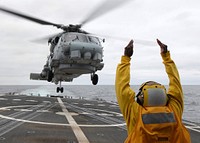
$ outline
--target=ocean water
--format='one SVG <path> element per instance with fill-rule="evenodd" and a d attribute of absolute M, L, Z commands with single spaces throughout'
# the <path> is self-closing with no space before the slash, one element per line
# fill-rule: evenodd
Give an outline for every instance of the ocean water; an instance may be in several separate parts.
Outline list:
<path fill-rule="evenodd" d="M 29 96 L 42 96 L 55 95 L 60 96 L 58 95 L 65 96 L 69 96 L 72 98 L 78 98 L 82 97 L 86 99 L 94 100 L 95 99 L 104 100 L 110 102 L 117 102 L 115 94 L 115 89 L 114 85 L 95 85 L 97 86 L 89 85 L 64 85 L 64 93 L 56 93 L 56 87 L 58 86 L 48 85 L 41 85 L 43 86 L 37 85 L 24 85 L 26 86 L 20 85 L 8 85 L 3 86 L 0 86 L 0 95 L 7 93 L 10 93 L 25 94 Z M 200 123 L 200 85 L 183 85 L 184 99 L 184 108 L 183 119 L 189 121 L 197 123 Z M 137 92 L 139 88 L 139 86 L 131 86 L 132 90 L 133 89 Z"/>

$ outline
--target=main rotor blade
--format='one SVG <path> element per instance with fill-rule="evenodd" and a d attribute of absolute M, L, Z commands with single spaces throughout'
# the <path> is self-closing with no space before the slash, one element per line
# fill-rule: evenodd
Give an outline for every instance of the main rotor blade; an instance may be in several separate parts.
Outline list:
<path fill-rule="evenodd" d="M 145 46 L 156 46 L 156 44 L 157 46 L 156 41 L 152 41 L 148 40 L 137 39 L 133 38 L 134 43 Z M 109 38 L 107 39 L 112 39 L 122 41 L 129 41 L 132 39 L 127 37 L 112 36 L 102 35 L 98 34 L 99 36 Z"/>
<path fill-rule="evenodd" d="M 14 10 L 10 10 L 6 8 L 4 8 L 0 6 L 0 11 L 1 11 L 14 15 L 25 19 L 28 20 L 38 23 L 44 25 L 52 25 L 58 27 L 61 25 L 57 24 L 46 21 L 36 18 L 35 18 L 31 16 L 26 15 L 15 11 Z"/>
<path fill-rule="evenodd" d="M 50 35 L 43 37 L 32 40 L 30 41 L 32 42 L 42 44 L 47 43 L 49 39 L 51 39 L 57 36 L 60 36 L 63 32 L 59 33 L 58 33 Z"/>
<path fill-rule="evenodd" d="M 81 25 L 83 25 L 98 17 L 102 16 L 102 15 L 107 13 L 112 10 L 120 6 L 121 6 L 127 2 L 131 0 L 106 0 L 102 3 L 91 13 L 81 22 Z"/>

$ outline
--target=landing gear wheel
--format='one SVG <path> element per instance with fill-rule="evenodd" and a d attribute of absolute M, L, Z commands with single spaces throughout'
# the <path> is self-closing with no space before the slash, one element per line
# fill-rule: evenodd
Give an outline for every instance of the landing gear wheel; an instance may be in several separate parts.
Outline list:
<path fill-rule="evenodd" d="M 57 87 L 56 92 L 58 93 L 60 91 L 60 87 Z"/>
<path fill-rule="evenodd" d="M 93 74 L 91 80 L 92 80 L 92 84 L 95 85 L 98 83 L 98 75 L 97 74 Z"/>
<path fill-rule="evenodd" d="M 47 72 L 47 81 L 50 82 L 52 81 L 53 77 L 53 72 L 51 70 Z"/>
<path fill-rule="evenodd" d="M 62 86 L 60 89 L 61 94 L 62 92 L 63 94 L 64 89 Z"/>
<path fill-rule="evenodd" d="M 58 93 L 59 92 L 63 93 L 64 89 L 65 88 L 61 87 L 61 80 L 60 82 L 60 86 L 58 88 L 57 86 L 56 92 Z"/>
<path fill-rule="evenodd" d="M 63 93 L 64 89 L 63 87 L 57 87 L 56 92 L 59 93 L 59 92 Z"/>

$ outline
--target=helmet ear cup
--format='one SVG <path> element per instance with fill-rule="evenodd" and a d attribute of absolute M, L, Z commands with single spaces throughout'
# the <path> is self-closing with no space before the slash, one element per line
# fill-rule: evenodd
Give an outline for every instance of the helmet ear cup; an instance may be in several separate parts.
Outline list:
<path fill-rule="evenodd" d="M 140 94 L 141 96 L 141 92 L 143 91 L 139 90 L 138 94 L 136 95 L 137 99 L 138 100 L 136 100 L 138 104 L 142 106 L 142 103 L 138 97 Z"/>
<path fill-rule="evenodd" d="M 142 106 L 142 103 L 138 97 L 137 98 L 137 103 Z"/>

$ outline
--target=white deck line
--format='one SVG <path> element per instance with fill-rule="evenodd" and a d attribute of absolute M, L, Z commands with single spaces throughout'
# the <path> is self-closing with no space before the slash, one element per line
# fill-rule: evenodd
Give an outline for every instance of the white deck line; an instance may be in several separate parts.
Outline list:
<path fill-rule="evenodd" d="M 60 104 L 61 107 L 63 112 L 64 112 L 65 116 L 69 123 L 79 143 L 89 143 L 89 141 L 83 132 L 74 119 L 70 114 L 63 103 L 61 99 L 58 97 L 57 99 L 59 104 Z"/>

